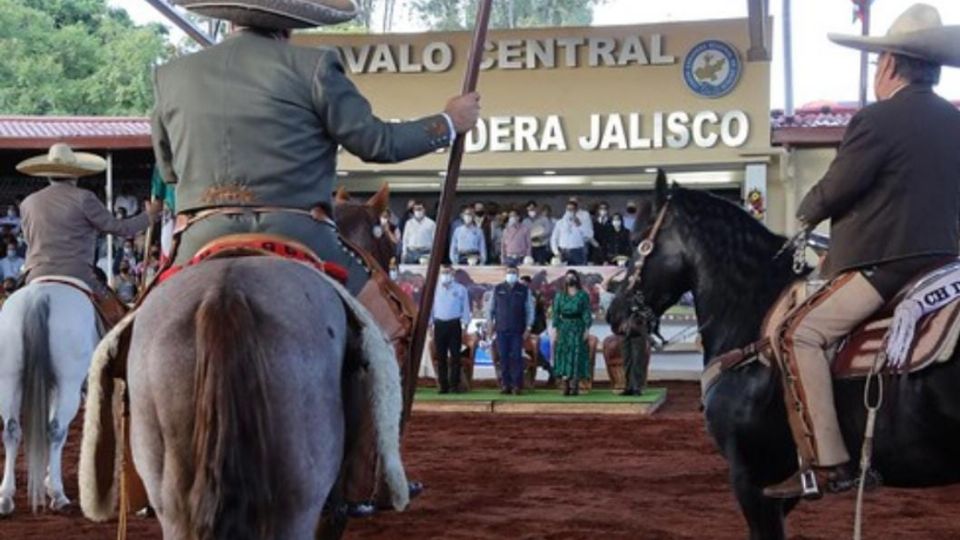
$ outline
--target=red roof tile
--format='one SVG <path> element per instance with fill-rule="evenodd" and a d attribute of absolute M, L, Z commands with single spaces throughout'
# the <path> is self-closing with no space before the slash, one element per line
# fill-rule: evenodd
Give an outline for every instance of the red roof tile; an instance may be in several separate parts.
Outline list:
<path fill-rule="evenodd" d="M 129 117 L 49 117 L 27 116 L 0 116 L 0 149 L 32 149 L 46 148 L 57 142 L 66 142 L 77 149 L 149 149 L 151 145 L 149 120 L 145 118 Z"/>

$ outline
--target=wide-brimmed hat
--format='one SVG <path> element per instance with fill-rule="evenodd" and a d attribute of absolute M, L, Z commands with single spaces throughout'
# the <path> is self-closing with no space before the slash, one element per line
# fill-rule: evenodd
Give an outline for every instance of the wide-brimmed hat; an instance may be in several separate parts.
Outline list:
<path fill-rule="evenodd" d="M 358 14 L 358 9 L 353 0 L 173 0 L 174 4 L 182 6 L 189 10 L 205 16 L 228 20 L 239 25 L 275 29 L 285 29 L 306 28 L 337 24 L 351 20 Z"/>
<path fill-rule="evenodd" d="M 30 158 L 19 163 L 16 168 L 20 173 L 31 176 L 55 178 L 73 178 L 93 175 L 101 173 L 106 170 L 107 164 L 105 159 L 95 154 L 80 152 L 74 152 L 66 143 L 55 143 L 45 155 Z"/>
<path fill-rule="evenodd" d="M 960 25 L 944 25 L 936 8 L 927 4 L 918 3 L 910 7 L 894 21 L 886 35 L 881 37 L 829 34 L 829 39 L 840 45 L 868 52 L 891 52 L 925 60 L 940 65 L 960 67 Z"/>

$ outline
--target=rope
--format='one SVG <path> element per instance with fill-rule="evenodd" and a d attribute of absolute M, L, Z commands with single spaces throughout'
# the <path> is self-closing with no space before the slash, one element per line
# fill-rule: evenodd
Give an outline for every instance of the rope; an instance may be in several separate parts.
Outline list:
<path fill-rule="evenodd" d="M 121 410 L 121 417 L 119 439 L 121 442 L 121 456 L 119 462 L 119 473 L 120 477 L 119 486 L 119 512 L 118 521 L 117 540 L 126 540 L 127 536 L 127 517 L 129 504 L 125 471 L 125 457 L 126 437 L 128 418 L 125 410 Z M 118 381 L 118 386 L 117 390 L 123 395 L 125 388 L 123 383 Z M 121 404 L 122 409 L 126 408 Z"/>
<path fill-rule="evenodd" d="M 866 478 L 871 465 L 875 427 L 877 413 L 883 402 L 883 382 L 880 371 L 886 362 L 886 356 L 882 347 L 866 380 L 864 392 L 864 405 L 867 412 L 867 417 L 863 444 L 861 448 L 860 471 L 855 510 L 854 540 L 862 540 L 863 512 L 863 504 Z M 871 404 L 870 397 L 871 381 L 876 381 L 876 401 Z"/>

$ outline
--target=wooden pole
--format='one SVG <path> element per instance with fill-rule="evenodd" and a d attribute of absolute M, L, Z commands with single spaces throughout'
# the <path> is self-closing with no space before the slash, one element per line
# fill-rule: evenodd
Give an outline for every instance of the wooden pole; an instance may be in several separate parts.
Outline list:
<path fill-rule="evenodd" d="M 420 297 L 419 308 L 404 379 L 404 422 L 409 418 L 415 394 L 420 365 L 424 349 L 441 263 L 441 258 L 448 234 L 453 212 L 454 199 L 459 179 L 466 139 L 466 134 L 457 137 L 451 150 L 445 179 L 440 197 L 435 233 L 426 277 Z M 476 88 L 489 24 L 492 0 L 481 0 L 478 5 L 474 34 L 462 90 L 463 94 L 474 92 Z"/>

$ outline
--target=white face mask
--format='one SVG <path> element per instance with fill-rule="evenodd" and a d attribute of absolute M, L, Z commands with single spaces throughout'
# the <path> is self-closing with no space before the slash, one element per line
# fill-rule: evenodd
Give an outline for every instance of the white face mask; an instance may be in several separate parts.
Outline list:
<path fill-rule="evenodd" d="M 529 211 L 528 210 L 528 215 L 531 219 L 535 219 L 537 216 L 537 212 L 533 210 Z"/>
<path fill-rule="evenodd" d="M 608 214 L 608 210 L 604 208 L 602 208 L 598 210 L 598 213 L 599 217 L 606 217 Z"/>
<path fill-rule="evenodd" d="M 473 223 L 474 219 L 474 215 L 466 215 L 466 214 L 462 216 L 462 220 L 465 225 L 469 225 Z"/>
<path fill-rule="evenodd" d="M 397 270 L 390 270 L 389 272 L 389 276 L 391 280 L 396 281 L 398 277 L 398 273 Z"/>
<path fill-rule="evenodd" d="M 519 219 L 517 216 L 510 216 L 508 219 L 508 223 L 512 225 L 514 225 L 518 223 Z"/>
<path fill-rule="evenodd" d="M 507 274 L 506 275 L 506 283 L 510 284 L 511 285 L 515 284 L 518 280 L 518 275 L 513 273 L 509 273 Z"/>
<path fill-rule="evenodd" d="M 383 225 L 387 225 L 389 222 L 390 221 L 388 216 L 381 216 L 380 219 L 380 223 Z"/>
<path fill-rule="evenodd" d="M 440 276 L 440 280 L 441 284 L 445 285 L 449 285 L 452 281 L 454 277 L 450 274 L 446 273 Z"/>
<path fill-rule="evenodd" d="M 567 218 L 571 218 L 575 217 L 576 212 L 573 210 L 568 209 L 565 214 Z"/>
<path fill-rule="evenodd" d="M 612 223 L 613 227 L 616 229 L 620 229 L 622 225 L 622 221 L 618 220 L 614 220 Z"/>
<path fill-rule="evenodd" d="M 7 257 L 11 259 L 15 258 L 17 256 L 16 249 L 17 248 L 12 248 L 8 247 L 7 253 Z"/>
<path fill-rule="evenodd" d="M 418 220 L 422 220 L 425 216 L 425 215 L 424 211 L 415 211 L 414 213 L 414 217 Z"/>

